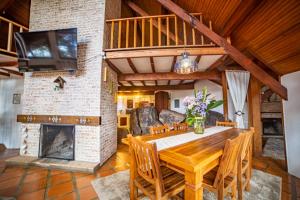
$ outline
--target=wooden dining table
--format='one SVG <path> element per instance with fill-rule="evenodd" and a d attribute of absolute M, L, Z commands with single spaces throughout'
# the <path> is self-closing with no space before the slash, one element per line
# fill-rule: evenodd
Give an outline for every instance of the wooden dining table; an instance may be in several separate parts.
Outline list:
<path fill-rule="evenodd" d="M 195 140 L 182 144 L 158 151 L 159 155 L 159 159 L 164 163 L 166 163 L 171 166 L 182 171 L 185 177 L 185 199 L 190 200 L 203 200 L 203 189 L 202 185 L 203 175 L 212 169 L 219 165 L 220 159 L 223 153 L 224 146 L 227 139 L 232 139 L 238 136 L 244 129 L 231 128 L 227 130 L 216 133 L 212 135 Z M 143 141 L 149 141 L 172 136 L 187 133 L 185 132 L 181 133 L 168 133 L 153 135 L 135 136 Z M 130 166 L 131 173 L 131 177 L 135 168 L 132 163 Z M 128 145 L 129 140 L 125 137 L 122 141 L 123 143 Z M 133 188 L 132 184 L 130 188 Z M 131 194 L 134 191 L 130 191 Z"/>

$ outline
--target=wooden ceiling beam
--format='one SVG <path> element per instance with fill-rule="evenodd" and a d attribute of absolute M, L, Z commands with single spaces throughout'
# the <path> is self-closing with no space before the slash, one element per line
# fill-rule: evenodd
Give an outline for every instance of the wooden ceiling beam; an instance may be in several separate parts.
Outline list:
<path fill-rule="evenodd" d="M 227 57 L 227 55 L 225 55 L 221 57 L 217 60 L 204 71 L 211 71 L 217 69 L 219 67 L 224 65 L 224 62 Z"/>
<path fill-rule="evenodd" d="M 118 74 L 121 74 L 121 72 L 109 59 L 105 59 L 106 62 L 110 68 Z"/>
<path fill-rule="evenodd" d="M 156 71 L 153 57 L 151 55 L 150 60 L 151 68 L 153 73 L 157 72 Z M 156 79 L 155 81 L 155 85 L 158 85 L 158 83 Z"/>
<path fill-rule="evenodd" d="M 6 62 L 0 62 L 0 67 L 18 67 L 18 62 L 16 61 L 10 61 Z"/>
<path fill-rule="evenodd" d="M 1 14 L 13 4 L 14 0 L 1 0 L 0 5 L 0 10 Z"/>
<path fill-rule="evenodd" d="M 8 73 L 20 76 L 24 76 L 22 75 L 24 74 L 17 71 L 9 69 L 4 68 L 0 68 L 0 70 L 2 70 L 8 72 Z"/>
<path fill-rule="evenodd" d="M 0 76 L 3 76 L 10 77 L 10 74 L 5 72 L 1 72 L 0 70 Z"/>
<path fill-rule="evenodd" d="M 130 1 L 128 1 L 127 4 L 131 9 L 141 16 L 150 16 L 149 14 L 137 5 L 134 3 Z M 168 31 L 165 25 L 161 24 L 161 32 L 167 36 L 168 32 Z M 176 41 L 176 36 L 170 31 L 169 30 L 169 35 L 170 39 L 174 41 L 175 43 Z M 153 27 L 154 25 L 157 29 L 158 28 L 158 24 L 156 20 L 153 20 Z M 183 43 L 181 39 L 179 38 L 178 37 L 178 42 L 181 43 Z"/>
<path fill-rule="evenodd" d="M 250 72 L 253 76 L 266 85 L 273 91 L 283 98 L 283 99 L 287 100 L 288 96 L 287 95 L 287 89 L 278 81 L 271 76 L 257 65 L 250 59 L 233 46 L 225 39 L 211 30 L 202 23 L 196 18 L 191 15 L 186 11 L 170 0 L 156 0 L 159 2 L 165 7 L 174 13 L 182 19 L 191 25 L 195 29 L 203 34 L 216 44 L 224 48 L 229 55 L 233 59 L 244 68 Z"/>
<path fill-rule="evenodd" d="M 159 80 L 205 80 L 203 79 L 210 80 L 220 80 L 221 76 L 221 74 L 216 72 L 196 72 L 189 74 L 180 74 L 173 72 L 158 72 L 154 73 L 142 73 L 134 74 L 136 73 L 130 74 L 122 74 L 118 75 L 118 80 L 121 81 L 139 81 L 146 80 L 150 81 Z"/>
<path fill-rule="evenodd" d="M 166 85 L 148 86 L 122 86 L 118 88 L 118 91 L 150 91 L 167 90 L 185 90 L 194 89 L 194 84 L 192 83 L 193 84 L 189 83 L 191 84 L 174 85 Z"/>
<path fill-rule="evenodd" d="M 119 89 L 118 94 L 118 95 L 123 96 L 128 96 L 143 95 L 154 95 L 154 91 L 126 91 L 128 90 L 124 91 L 120 91 Z M 139 87 L 144 87 L 142 86 L 141 86 Z"/>
<path fill-rule="evenodd" d="M 238 6 L 225 24 L 223 30 L 222 29 L 221 34 L 223 37 L 227 37 L 230 36 L 233 31 L 242 23 L 251 12 L 252 11 L 255 9 L 260 1 L 256 0 L 247 0 L 245 1 L 241 1 Z"/>
<path fill-rule="evenodd" d="M 130 67 L 134 72 L 135 73 L 139 73 L 132 61 L 131 58 L 127 58 L 128 63 Z M 143 81 L 141 81 L 144 86 L 145 86 L 145 82 Z"/>
<path fill-rule="evenodd" d="M 174 72 L 175 65 L 177 60 L 177 56 L 174 56 L 173 59 L 171 66 L 171 68 L 170 72 Z M 171 82 L 169 79 L 167 84 L 170 85 L 170 81 Z"/>
<path fill-rule="evenodd" d="M 175 56 L 179 56 L 183 53 L 185 52 L 189 52 L 191 56 L 204 55 L 220 55 L 227 54 L 224 48 L 220 47 L 201 47 L 197 48 L 197 47 L 193 48 L 175 47 L 173 48 L 142 48 L 115 50 L 107 50 L 105 51 L 106 57 L 107 59 L 128 58 L 149 57 L 156 57 Z"/>

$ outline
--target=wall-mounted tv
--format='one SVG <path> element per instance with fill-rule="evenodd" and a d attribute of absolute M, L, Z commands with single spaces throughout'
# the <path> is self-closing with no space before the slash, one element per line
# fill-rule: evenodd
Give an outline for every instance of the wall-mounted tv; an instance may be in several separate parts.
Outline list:
<path fill-rule="evenodd" d="M 21 32 L 23 33 L 16 32 L 14 36 L 17 53 L 18 57 L 19 67 L 19 71 L 23 72 L 38 71 L 51 71 L 55 70 L 64 71 L 73 71 L 77 69 L 77 28 L 72 28 L 70 29 L 52 30 L 48 31 L 30 32 Z"/>

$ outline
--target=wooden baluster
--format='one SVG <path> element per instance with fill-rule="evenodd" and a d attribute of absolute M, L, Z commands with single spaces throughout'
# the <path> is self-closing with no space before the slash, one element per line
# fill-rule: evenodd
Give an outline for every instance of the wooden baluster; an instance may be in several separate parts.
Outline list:
<path fill-rule="evenodd" d="M 158 46 L 161 46 L 161 17 L 159 17 L 158 20 Z"/>
<path fill-rule="evenodd" d="M 122 26 L 122 22 L 120 19 L 119 24 L 118 37 L 118 48 L 121 48 L 121 32 Z"/>
<path fill-rule="evenodd" d="M 195 30 L 194 27 L 193 29 L 192 27 L 192 39 L 193 45 L 196 45 Z M 197 15 L 193 16 L 196 17 L 196 16 Z"/>
<path fill-rule="evenodd" d="M 19 31 L 22 32 L 23 32 L 23 27 L 21 25 Z"/>
<path fill-rule="evenodd" d="M 129 44 L 129 20 L 126 20 L 126 48 L 128 48 Z"/>
<path fill-rule="evenodd" d="M 145 20 L 143 17 L 142 22 L 142 47 L 144 47 L 145 41 Z"/>
<path fill-rule="evenodd" d="M 13 24 L 11 23 L 9 23 L 8 36 L 7 47 L 7 51 L 9 51 L 10 53 L 12 44 L 13 30 Z"/>
<path fill-rule="evenodd" d="M 178 33 L 177 20 L 177 16 L 175 16 L 175 23 L 174 21 L 175 27 L 175 42 L 177 46 L 178 44 Z"/>
<path fill-rule="evenodd" d="M 167 22 L 166 20 L 167 32 L 167 46 L 171 45 L 170 44 L 170 39 L 169 34 L 170 36 L 169 23 L 169 17 L 166 18 Z"/>
<path fill-rule="evenodd" d="M 114 25 L 115 25 L 113 20 L 111 24 L 111 28 L 110 43 L 110 49 L 113 49 L 114 43 Z"/>
<path fill-rule="evenodd" d="M 150 27 L 150 45 L 152 48 L 153 44 L 153 19 L 151 16 L 150 21 L 150 25 L 149 23 Z"/>
<path fill-rule="evenodd" d="M 134 23 L 134 47 L 136 47 L 136 46 L 137 40 L 136 42 L 137 38 L 136 35 L 137 37 L 137 21 L 135 18 Z"/>
<path fill-rule="evenodd" d="M 202 33 L 201 36 L 201 45 L 204 45 L 204 37 Z M 202 13 L 200 16 L 200 22 L 203 23 Z"/>
<path fill-rule="evenodd" d="M 212 30 L 212 22 L 213 21 L 209 20 L 209 29 Z M 210 44 L 213 45 L 213 42 L 211 40 Z"/>
<path fill-rule="evenodd" d="M 186 30 L 186 24 L 184 20 L 183 23 L 183 28 L 184 40 L 184 44 L 186 47 L 187 43 Z"/>

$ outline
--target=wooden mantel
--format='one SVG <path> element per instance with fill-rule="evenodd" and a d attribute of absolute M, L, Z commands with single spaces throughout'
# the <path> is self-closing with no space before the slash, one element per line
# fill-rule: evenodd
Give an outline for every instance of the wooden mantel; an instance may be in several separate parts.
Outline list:
<path fill-rule="evenodd" d="M 101 125 L 101 117 L 99 116 L 73 116 L 53 115 L 17 115 L 17 122 L 26 123 L 35 123 L 42 124 L 40 123 L 55 124 L 67 124 L 78 125 L 93 126 L 97 126 Z"/>

